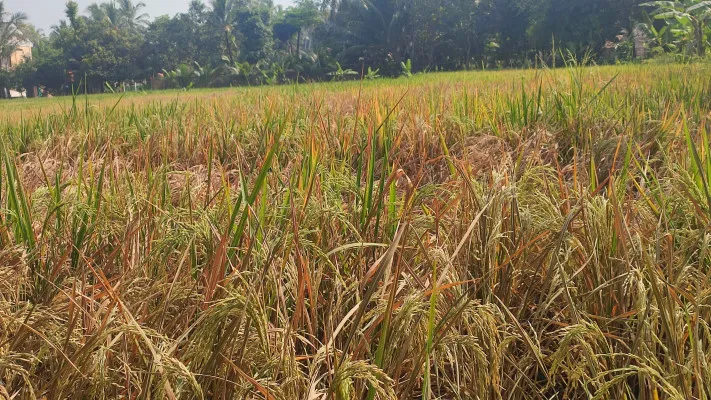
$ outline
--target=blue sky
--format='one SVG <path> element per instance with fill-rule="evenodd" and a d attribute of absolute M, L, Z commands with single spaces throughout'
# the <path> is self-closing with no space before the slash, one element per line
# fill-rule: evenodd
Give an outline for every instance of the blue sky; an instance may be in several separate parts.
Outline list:
<path fill-rule="evenodd" d="M 10 12 L 16 12 L 21 11 L 26 13 L 29 17 L 30 22 L 38 28 L 48 32 L 50 28 L 64 18 L 64 13 L 65 5 L 67 0 L 4 0 L 6 10 Z M 190 0 L 143 0 L 146 5 L 145 11 L 153 18 L 157 16 L 167 14 L 172 15 L 187 10 Z M 80 6 L 83 13 L 89 4 L 100 1 L 96 0 L 77 0 Z M 275 4 L 289 5 L 293 2 L 290 0 L 275 0 Z"/>

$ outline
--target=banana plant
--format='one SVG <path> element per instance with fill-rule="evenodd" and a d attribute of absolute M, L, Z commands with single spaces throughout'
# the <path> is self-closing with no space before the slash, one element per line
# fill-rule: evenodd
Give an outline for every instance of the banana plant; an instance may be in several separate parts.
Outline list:
<path fill-rule="evenodd" d="M 333 80 L 338 81 L 344 80 L 347 76 L 350 76 L 357 75 L 359 74 L 355 71 L 351 69 L 343 69 L 340 63 L 336 61 L 336 70 L 332 72 L 328 73 L 328 75 L 333 77 Z"/>
<path fill-rule="evenodd" d="M 222 59 L 224 63 L 219 67 L 217 68 L 219 76 L 223 79 L 227 80 L 230 83 L 235 82 L 245 83 L 249 85 L 251 81 L 260 70 L 256 64 L 253 65 L 246 61 L 242 62 L 236 61 L 231 63 L 228 57 L 223 57 Z"/>
<path fill-rule="evenodd" d="M 174 87 L 185 89 L 190 89 L 193 85 L 193 78 L 195 77 L 193 68 L 186 64 L 180 64 L 177 68 L 171 71 L 163 70 L 164 74 L 169 86 Z"/>
<path fill-rule="evenodd" d="M 216 68 L 206 67 L 201 66 L 198 62 L 194 62 L 194 69 L 193 73 L 195 85 L 199 87 L 208 87 L 213 85 L 218 77 L 220 71 Z"/>
<path fill-rule="evenodd" d="M 655 9 L 651 14 L 655 19 L 664 20 L 670 25 L 672 25 L 671 32 L 680 37 L 691 38 L 691 43 L 695 54 L 704 57 L 707 45 L 707 33 L 711 19 L 711 0 L 683 0 L 681 1 L 655 1 L 641 4 L 644 7 L 654 7 Z"/>
<path fill-rule="evenodd" d="M 377 79 L 381 77 L 379 74 L 380 69 L 376 69 L 374 70 L 370 67 L 368 67 L 367 74 L 366 72 L 365 79 L 369 80 L 373 80 Z"/>
<path fill-rule="evenodd" d="M 641 30 L 649 38 L 652 47 L 664 52 L 675 51 L 679 48 L 679 41 L 670 29 L 672 25 L 664 24 L 661 28 L 657 29 L 654 25 L 654 20 L 649 15 L 645 14 L 645 21 L 637 24 L 637 28 Z"/>
<path fill-rule="evenodd" d="M 412 72 L 412 63 L 411 59 L 407 59 L 406 61 L 401 62 L 401 75 L 406 77 L 408 78 L 412 77 L 413 73 Z"/>

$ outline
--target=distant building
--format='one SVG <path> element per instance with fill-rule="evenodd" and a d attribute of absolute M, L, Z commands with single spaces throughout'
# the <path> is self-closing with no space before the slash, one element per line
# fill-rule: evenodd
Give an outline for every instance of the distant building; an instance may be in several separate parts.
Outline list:
<path fill-rule="evenodd" d="M 21 39 L 9 44 L 15 47 L 15 50 L 8 56 L 0 57 L 0 69 L 7 70 L 12 70 L 26 60 L 32 60 L 32 54 L 33 44 L 31 41 Z M 22 32 L 17 31 L 18 35 L 16 36 L 22 37 Z"/>

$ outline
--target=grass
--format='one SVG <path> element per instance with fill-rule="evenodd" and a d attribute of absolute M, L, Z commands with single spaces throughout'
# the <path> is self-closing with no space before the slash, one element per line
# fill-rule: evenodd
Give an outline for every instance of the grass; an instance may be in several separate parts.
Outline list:
<path fill-rule="evenodd" d="M 700 64 L 681 66 L 580 67 L 553 70 L 432 74 L 408 79 L 274 87 L 25 100 L 0 105 L 0 398 L 345 399 L 545 399 L 558 398 L 707 399 L 711 398 L 711 154 L 709 149 L 711 66 Z"/>

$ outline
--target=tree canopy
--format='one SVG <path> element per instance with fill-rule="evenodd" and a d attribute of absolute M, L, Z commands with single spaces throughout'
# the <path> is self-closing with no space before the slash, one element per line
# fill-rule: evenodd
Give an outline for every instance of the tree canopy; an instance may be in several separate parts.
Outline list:
<path fill-rule="evenodd" d="M 60 91 L 82 82 L 88 91 L 98 91 L 127 82 L 151 83 L 161 79 L 164 87 L 208 86 L 271 83 L 300 80 L 323 80 L 359 74 L 369 69 L 377 75 L 392 76 L 419 71 L 482 68 L 528 67 L 539 63 L 555 64 L 561 57 L 590 57 L 599 63 L 629 61 L 633 55 L 632 46 L 641 43 L 660 52 L 671 51 L 687 55 L 704 56 L 710 35 L 711 2 L 702 0 L 659 1 L 645 3 L 641 0 L 298 0 L 290 7 L 275 6 L 271 0 L 193 0 L 186 11 L 174 16 L 159 16 L 153 19 L 144 12 L 145 3 L 131 0 L 113 0 L 96 3 L 82 11 L 74 0 L 67 3 L 65 14 L 49 34 L 37 38 L 32 64 L 18 68 L 16 82 L 32 83 Z M 7 14 L 0 0 L 0 56 L 13 52 L 19 26 L 27 23 L 25 14 Z M 343 75 L 343 70 L 357 73 Z"/>
<path fill-rule="evenodd" d="M 15 50 L 18 44 L 23 40 L 25 35 L 22 31 L 27 22 L 27 15 L 21 12 L 11 13 L 5 11 L 4 2 L 0 0 L 0 60 L 8 58 Z"/>

